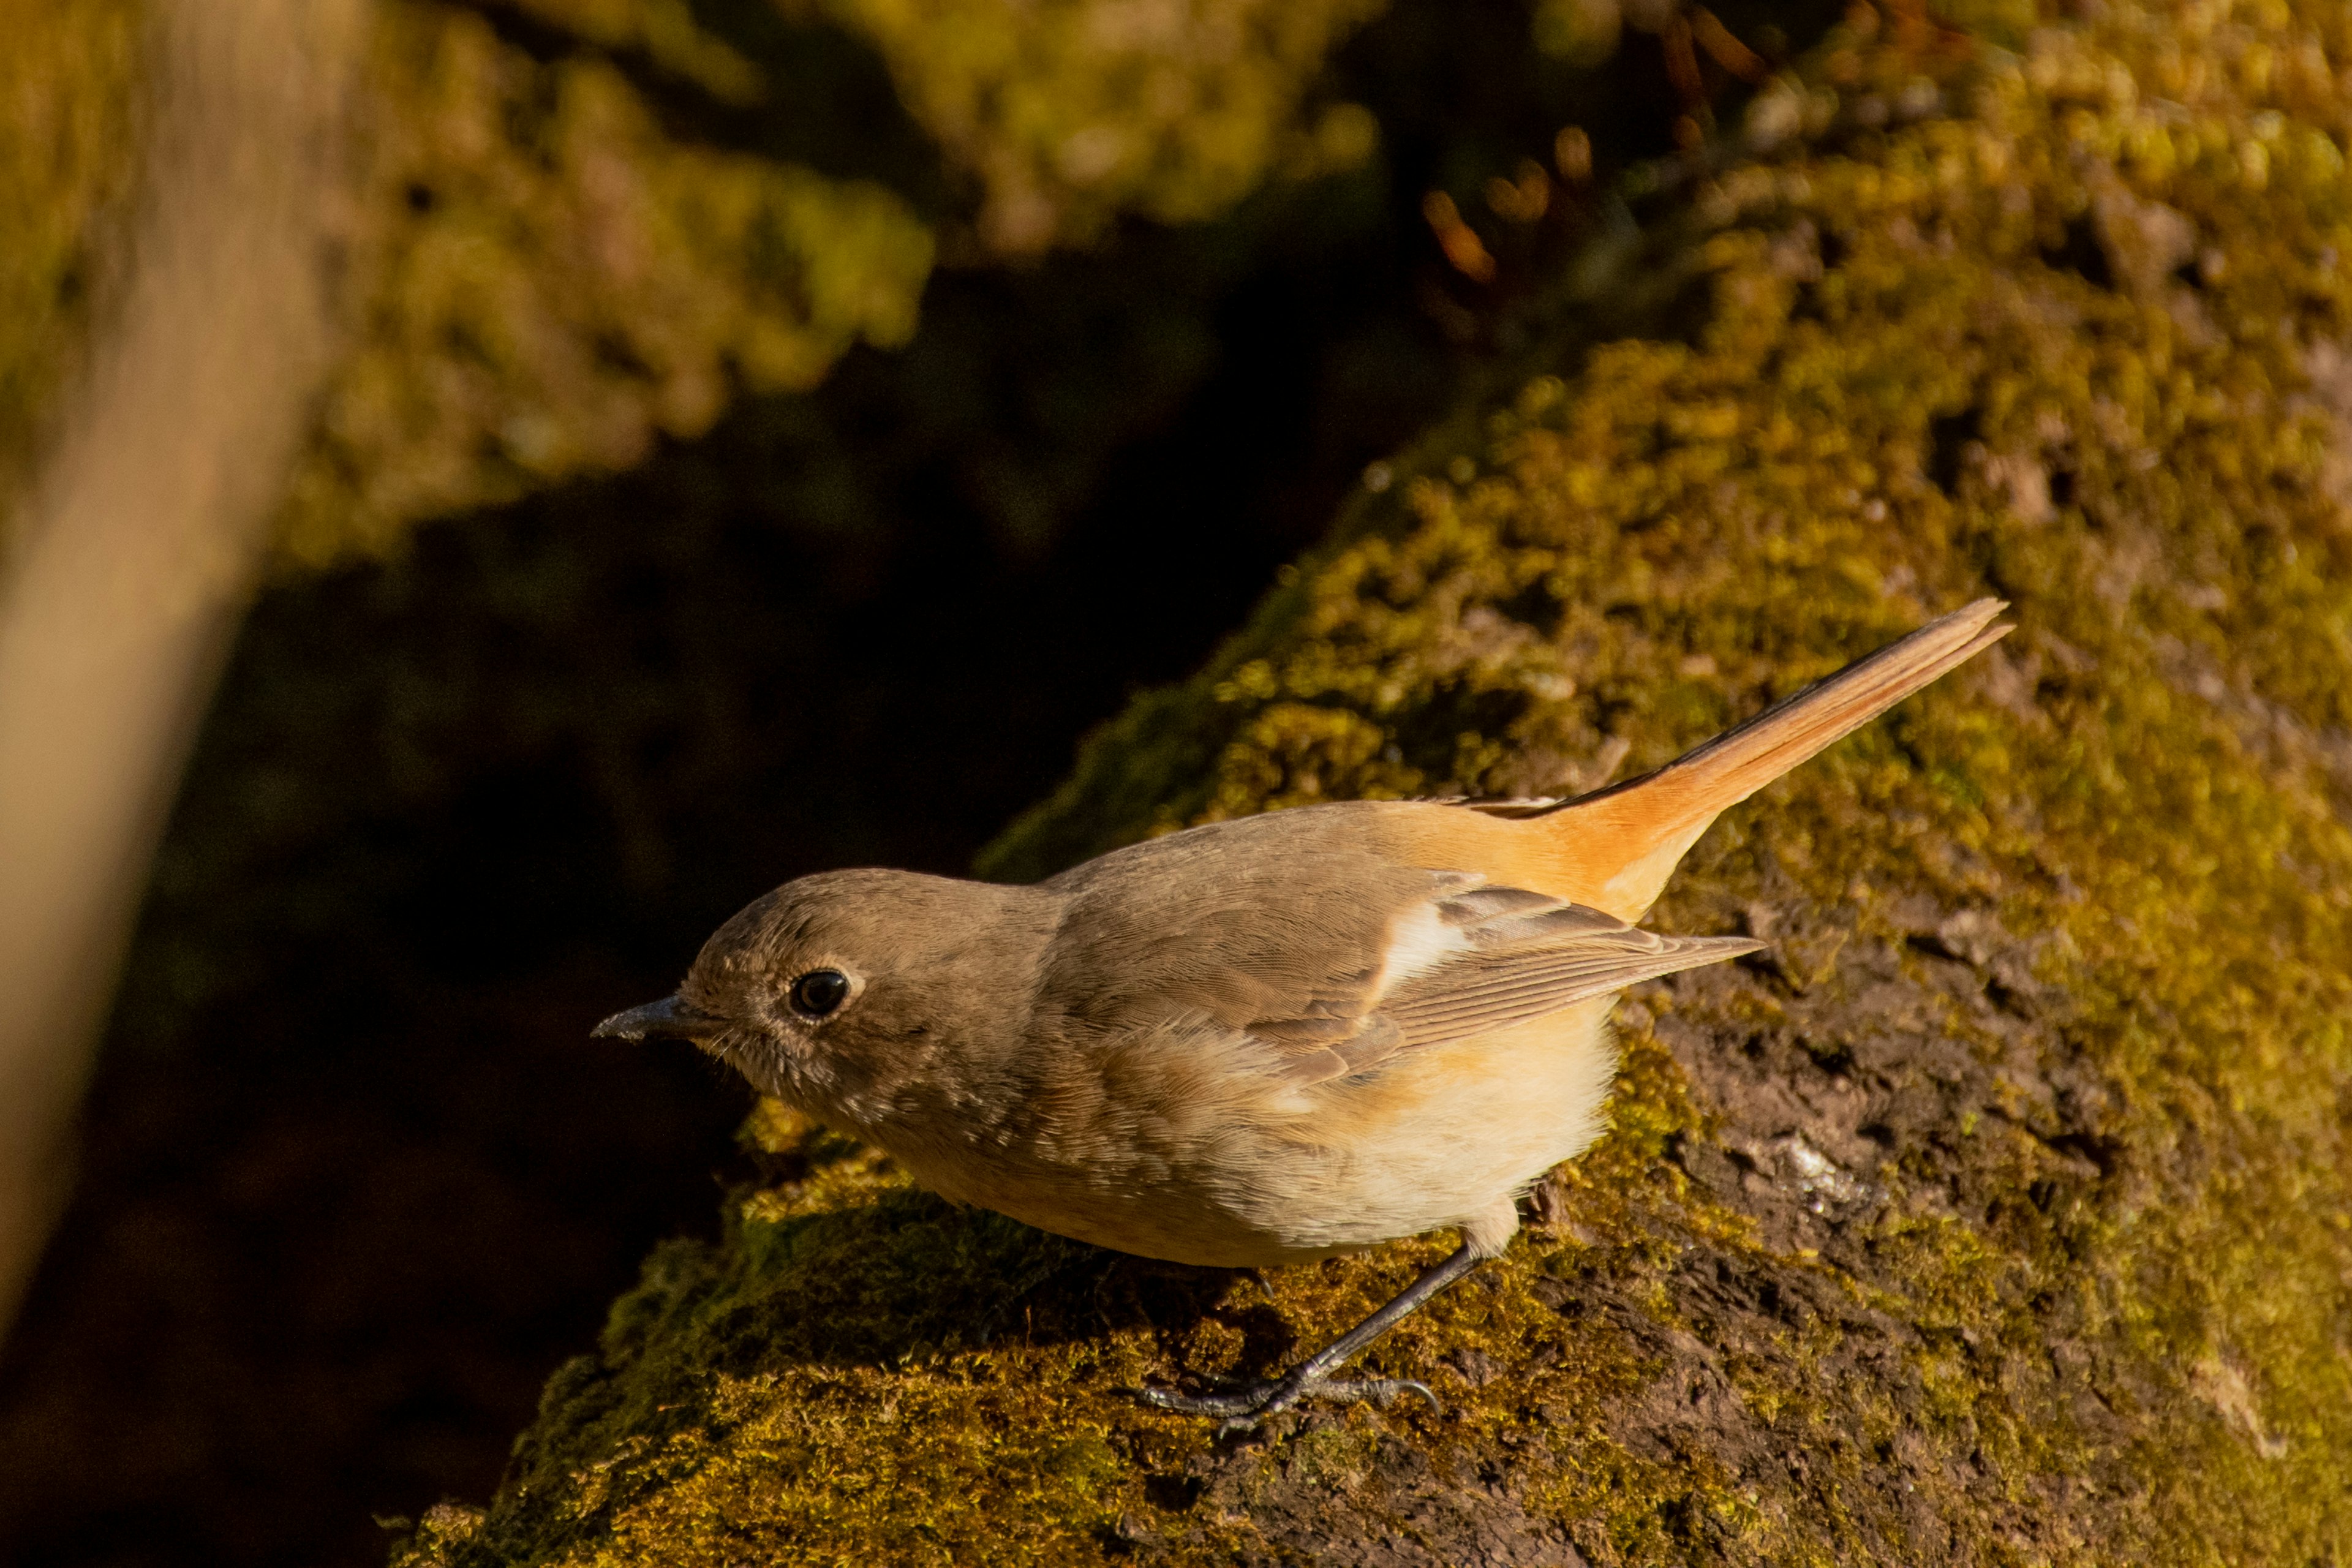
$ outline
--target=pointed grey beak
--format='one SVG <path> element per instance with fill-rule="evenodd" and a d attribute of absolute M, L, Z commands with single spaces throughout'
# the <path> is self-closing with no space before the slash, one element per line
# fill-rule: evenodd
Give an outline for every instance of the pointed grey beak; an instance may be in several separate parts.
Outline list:
<path fill-rule="evenodd" d="M 725 1021 L 690 1007 L 674 995 L 614 1015 L 600 1022 L 591 1032 L 593 1038 L 617 1038 L 636 1043 L 650 1038 L 698 1039 L 718 1033 Z"/>

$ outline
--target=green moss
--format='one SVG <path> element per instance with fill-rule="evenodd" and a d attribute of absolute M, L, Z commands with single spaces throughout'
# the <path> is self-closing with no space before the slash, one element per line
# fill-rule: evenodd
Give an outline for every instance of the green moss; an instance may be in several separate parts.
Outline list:
<path fill-rule="evenodd" d="M 1433 1239 L 1250 1281 L 1152 1270 L 915 1195 L 877 1161 L 771 1121 L 785 1178 L 743 1197 L 725 1239 L 658 1253 L 595 1357 L 560 1376 L 486 1518 L 416 1538 L 412 1561 L 1093 1561 L 1142 1542 L 1171 1562 L 1267 1554 L 1273 1520 L 1337 1494 L 1353 1516 L 1405 1508 L 1397 1440 L 1446 1474 L 1494 1474 L 1529 1521 L 1567 1531 L 1591 1561 L 2304 1562 L 2344 1556 L 2352 1450 L 2346 1010 L 2352 1002 L 2352 835 L 2345 820 L 2352 530 L 2346 527 L 2344 335 L 2352 320 L 2352 113 L 2328 63 L 2352 53 L 2352 17 L 2323 6 L 2116 5 L 2074 26 L 2031 29 L 2013 7 L 1962 7 L 1954 32 L 1853 20 L 1776 92 L 1820 133 L 1757 146 L 1670 204 L 1614 288 L 1652 301 L 1702 285 L 1711 307 L 1676 341 L 1593 337 L 1625 318 L 1606 291 L 1516 385 L 1409 454 L 1195 682 L 1147 699 L 1095 741 L 1068 787 L 997 847 L 992 867 L 1020 875 L 1184 822 L 1328 797 L 1591 785 L 1606 756 L 1643 767 L 1933 614 L 1990 589 L 2013 600 L 2019 630 L 2000 650 L 1762 794 L 1702 843 L 1660 914 L 1669 927 L 1769 920 L 1773 962 L 1645 992 L 1621 1009 L 1626 1051 L 1612 1135 L 1552 1182 L 1549 1217 L 1478 1279 L 1404 1324 L 1370 1360 L 1431 1377 L 1447 1408 L 1319 1415 L 1267 1447 L 1217 1453 L 1202 1424 L 1147 1417 L 1116 1393 L 1146 1378 L 1269 1366 L 1351 1321 L 1441 1250 Z M 1759 1141 L 1790 1123 L 1884 1135 L 1819 1190 Z"/>

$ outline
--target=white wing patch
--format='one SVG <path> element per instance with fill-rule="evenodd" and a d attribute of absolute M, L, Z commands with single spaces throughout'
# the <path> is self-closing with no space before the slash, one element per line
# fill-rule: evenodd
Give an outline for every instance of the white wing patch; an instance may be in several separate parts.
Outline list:
<path fill-rule="evenodd" d="M 1474 950 L 1474 941 L 1458 922 L 1448 922 L 1444 903 L 1433 901 L 1416 904 L 1401 915 L 1392 928 L 1381 967 L 1372 990 L 1372 1008 L 1376 1010 L 1381 1000 L 1406 982 Z"/>

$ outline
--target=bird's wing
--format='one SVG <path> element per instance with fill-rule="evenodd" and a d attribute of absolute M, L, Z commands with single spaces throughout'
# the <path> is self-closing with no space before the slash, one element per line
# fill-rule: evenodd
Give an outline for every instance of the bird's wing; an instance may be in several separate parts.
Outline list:
<path fill-rule="evenodd" d="M 1396 1024 L 1405 1047 L 1432 1045 L 1476 1036 L 1622 989 L 1644 980 L 1719 962 L 1758 950 L 1764 944 L 1752 939 L 1679 936 L 1645 931 L 1591 908 L 1548 901 L 1549 907 L 1490 921 L 1474 931 L 1478 942 L 1472 949 L 1406 981 L 1380 999 L 1378 1014 Z"/>
<path fill-rule="evenodd" d="M 1034 1015 L 1079 1038 L 1116 1039 L 1181 1018 L 1201 1019 L 1255 1038 L 1277 1068 L 1296 1058 L 1325 1061 L 1327 1050 L 1363 1037 L 1402 931 L 1437 928 L 1436 900 L 1479 885 L 1480 878 L 1396 865 L 1366 849 L 1318 842 L 1318 826 L 1347 828 L 1346 837 L 1361 837 L 1360 825 L 1315 817 L 1305 810 L 1233 821 L 1145 842 L 1076 868 L 1050 885 L 1066 899 L 1065 913 L 1043 964 Z"/>
<path fill-rule="evenodd" d="M 1641 930 L 1598 910 L 1517 888 L 1480 886 L 1441 891 L 1427 902 L 1425 917 L 1401 919 L 1391 933 L 1386 963 L 1354 1020 L 1328 1016 L 1310 1020 L 1272 1019 L 1251 1023 L 1249 1031 L 1286 1048 L 1283 1076 L 1307 1084 L 1368 1069 L 1402 1051 L 1479 1036 L 1617 992 L 1643 980 L 1728 959 L 1763 946 L 1749 939 L 1671 936 Z"/>

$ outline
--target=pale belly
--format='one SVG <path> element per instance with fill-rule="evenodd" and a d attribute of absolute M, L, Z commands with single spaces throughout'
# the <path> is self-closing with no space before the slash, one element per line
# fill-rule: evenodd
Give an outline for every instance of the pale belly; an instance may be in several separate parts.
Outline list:
<path fill-rule="evenodd" d="M 1137 1041 L 1092 1068 L 1088 1082 L 1055 1085 L 1056 1112 L 1016 1131 L 1002 1130 L 977 1147 L 967 1138 L 882 1138 L 919 1181 L 951 1198 L 999 1211 L 1043 1229 L 1125 1252 L 1192 1264 L 1244 1268 L 1310 1260 L 1440 1228 L 1486 1226 L 1549 1168 L 1583 1152 L 1603 1131 L 1617 1056 L 1606 1020 L 1613 998 L 1601 998 L 1475 1039 L 1405 1051 L 1373 1072 L 1303 1088 L 1274 1083 L 1229 1044 L 1200 1035 Z"/>

